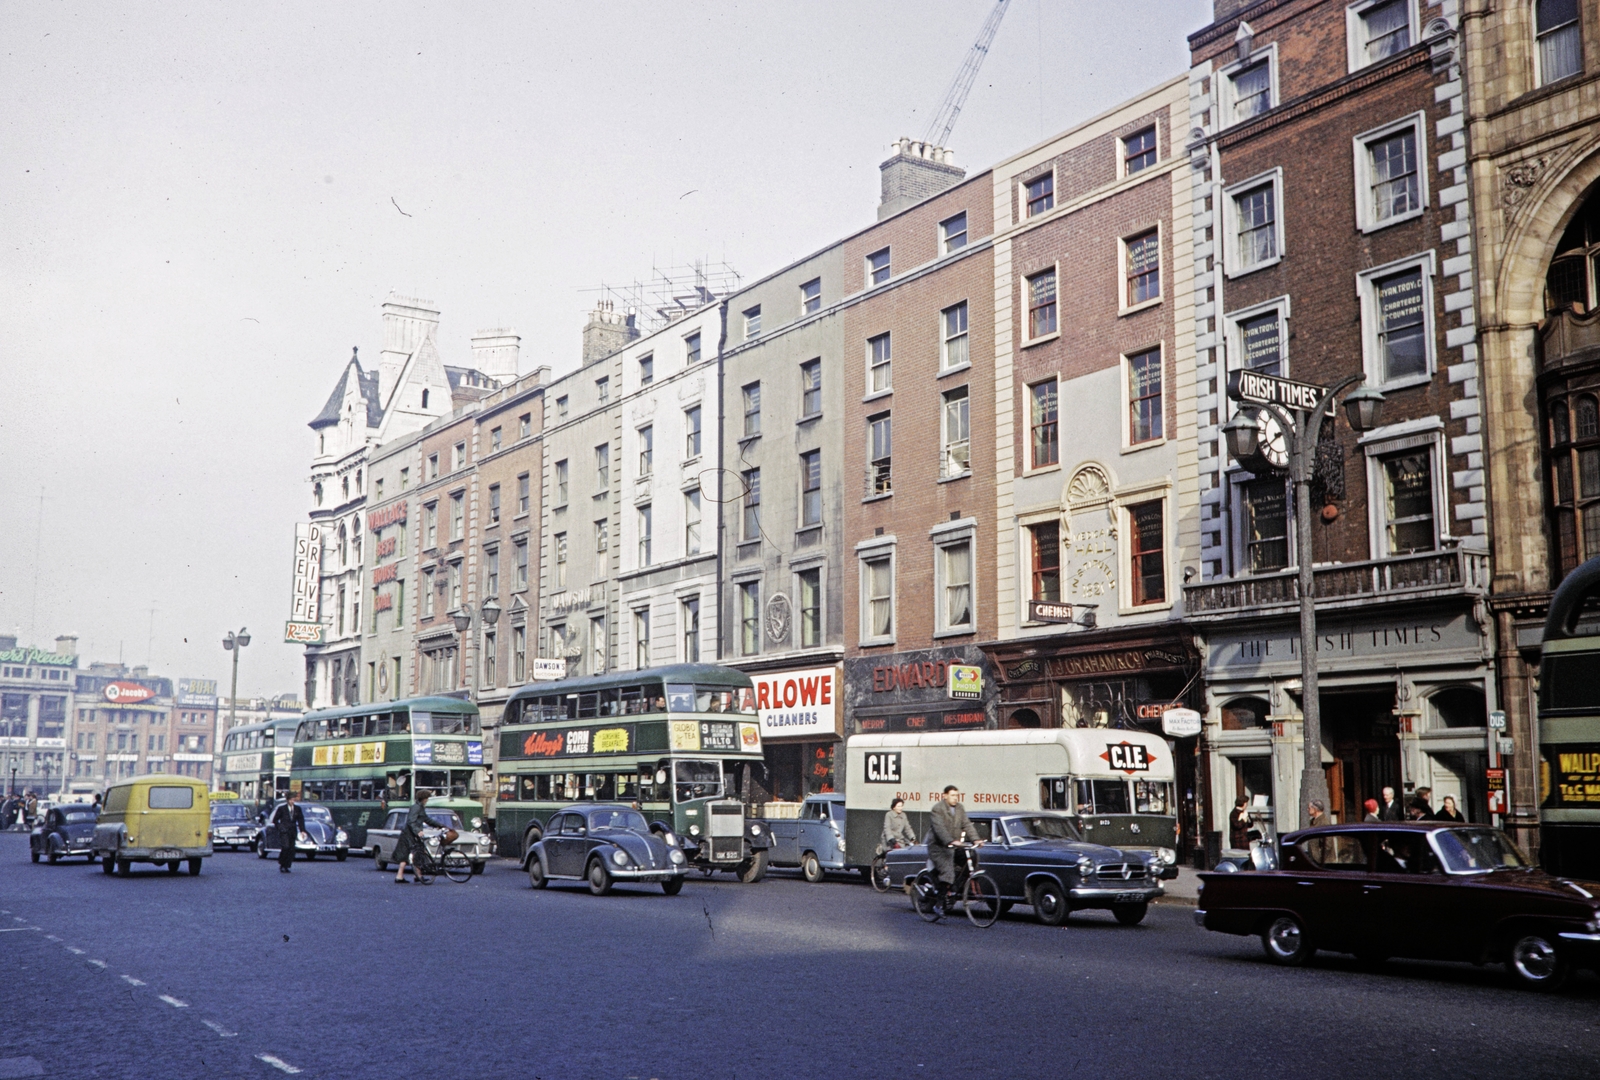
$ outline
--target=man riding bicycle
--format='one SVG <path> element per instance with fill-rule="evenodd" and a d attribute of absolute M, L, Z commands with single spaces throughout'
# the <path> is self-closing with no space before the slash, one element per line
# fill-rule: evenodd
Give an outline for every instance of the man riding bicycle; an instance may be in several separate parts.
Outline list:
<path fill-rule="evenodd" d="M 946 785 L 942 798 L 934 807 L 930 815 L 929 857 L 933 867 L 933 876 L 943 902 L 955 881 L 953 848 L 966 844 L 980 847 L 983 843 L 961 802 L 961 793 L 956 785 Z"/>

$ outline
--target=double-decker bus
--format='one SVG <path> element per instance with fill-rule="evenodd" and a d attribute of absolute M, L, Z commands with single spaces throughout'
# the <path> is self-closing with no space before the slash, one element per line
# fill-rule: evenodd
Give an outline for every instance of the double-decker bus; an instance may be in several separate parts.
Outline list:
<path fill-rule="evenodd" d="M 1565 578 L 1552 597 L 1543 637 L 1539 682 L 1538 723 L 1539 727 L 1540 845 L 1541 862 L 1549 872 L 1600 881 L 1600 606 L 1600 556 L 1587 561 Z"/>
<path fill-rule="evenodd" d="M 647 818 L 676 834 L 692 862 L 706 872 L 728 869 L 747 882 L 759 881 L 766 871 L 769 842 L 765 824 L 747 815 L 752 768 L 763 761 L 753 685 L 747 673 L 715 665 L 687 664 L 534 684 L 515 691 L 505 706 L 499 745 L 496 824 L 500 850 L 525 855 L 555 809 L 583 801 L 636 803 Z"/>
<path fill-rule="evenodd" d="M 236 793 L 244 801 L 266 806 L 289 791 L 294 734 L 300 718 L 282 718 L 261 723 L 239 726 L 226 733 L 223 743 L 222 765 L 219 777 L 220 790 Z"/>
<path fill-rule="evenodd" d="M 480 791 L 484 758 L 479 712 L 473 702 L 451 697 L 422 697 L 307 712 L 299 722 L 294 737 L 291 787 L 301 798 L 326 805 L 336 824 L 347 832 L 351 849 L 366 849 L 366 829 L 382 825 L 384 807 L 408 805 L 418 788 L 431 792 L 430 806 L 453 809 L 476 829 L 483 809 L 472 797 Z"/>

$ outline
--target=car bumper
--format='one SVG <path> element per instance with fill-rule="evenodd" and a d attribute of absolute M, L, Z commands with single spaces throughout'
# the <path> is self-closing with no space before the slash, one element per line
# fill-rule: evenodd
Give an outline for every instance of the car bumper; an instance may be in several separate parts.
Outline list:
<path fill-rule="evenodd" d="M 613 879 L 621 881 L 634 881 L 661 882 L 685 876 L 685 872 L 681 869 L 649 870 L 637 868 L 617 868 L 613 865 L 608 869 Z"/>
<path fill-rule="evenodd" d="M 1586 933 L 1574 931 L 1567 931 L 1558 933 L 1559 939 L 1578 956 L 1583 958 L 1581 962 L 1585 964 L 1592 964 L 1600 960 L 1600 933 Z"/>
<path fill-rule="evenodd" d="M 1120 888 L 1105 886 L 1077 886 L 1068 891 L 1074 905 L 1085 906 L 1097 903 L 1105 904 L 1122 903 L 1146 903 L 1155 898 L 1164 894 L 1164 889 L 1159 885 L 1142 884 Z"/>
<path fill-rule="evenodd" d="M 97 851 L 93 852 L 119 861 L 136 862 L 146 862 L 155 861 L 162 862 L 210 856 L 213 852 L 211 844 L 203 847 L 144 848 L 120 848 L 112 852 Z"/>
<path fill-rule="evenodd" d="M 295 849 L 297 853 L 333 854 L 348 853 L 348 845 L 316 844 L 297 842 Z"/>
<path fill-rule="evenodd" d="M 1194 922 L 1197 927 L 1204 929 L 1207 912 L 1205 910 L 1197 908 L 1193 913 Z"/>

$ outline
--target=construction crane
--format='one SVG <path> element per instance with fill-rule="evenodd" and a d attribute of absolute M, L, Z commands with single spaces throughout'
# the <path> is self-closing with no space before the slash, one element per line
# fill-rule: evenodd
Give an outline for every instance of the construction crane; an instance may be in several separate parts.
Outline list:
<path fill-rule="evenodd" d="M 950 85 L 939 109 L 928 128 L 923 141 L 932 146 L 944 147 L 997 32 L 1010 0 L 997 0 L 982 27 L 963 64 Z"/>

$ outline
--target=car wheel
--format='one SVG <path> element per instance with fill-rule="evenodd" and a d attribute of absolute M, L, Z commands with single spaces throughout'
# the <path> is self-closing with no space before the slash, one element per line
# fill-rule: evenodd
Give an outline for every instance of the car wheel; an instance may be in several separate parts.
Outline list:
<path fill-rule="evenodd" d="M 93 852 L 87 854 L 87 860 L 88 864 L 93 865 L 96 861 L 97 857 Z"/>
<path fill-rule="evenodd" d="M 674 896 L 680 893 L 684 884 L 684 877 L 680 875 L 665 880 L 661 883 L 664 893 L 669 896 Z"/>
<path fill-rule="evenodd" d="M 612 889 L 612 881 L 610 873 L 601 859 L 593 859 L 590 864 L 587 875 L 589 889 L 593 895 L 600 896 L 607 894 Z"/>
<path fill-rule="evenodd" d="M 336 854 L 336 861 L 343 862 L 347 860 L 348 855 L 348 851 L 342 851 L 337 853 Z"/>
<path fill-rule="evenodd" d="M 131 861 L 119 859 L 116 862 L 116 871 L 119 876 L 128 877 L 131 873 Z"/>
<path fill-rule="evenodd" d="M 381 848 L 375 844 L 373 848 L 372 854 L 376 869 L 380 872 L 386 871 L 389 864 L 388 860 L 383 858 L 381 852 Z"/>
<path fill-rule="evenodd" d="M 49 864 L 53 865 L 58 863 L 63 854 L 57 849 L 53 847 L 47 853 L 46 857 Z"/>
<path fill-rule="evenodd" d="M 1521 987 L 1551 993 L 1564 985 L 1571 973 L 1570 961 L 1556 946 L 1552 938 L 1541 932 L 1522 934 L 1512 942 L 1506 962 L 1508 970 Z"/>
<path fill-rule="evenodd" d="M 548 883 L 542 861 L 536 853 L 528 862 L 528 875 L 530 887 L 536 889 L 544 889 Z"/>
<path fill-rule="evenodd" d="M 202 859 L 198 857 L 188 858 L 188 871 L 191 876 L 197 876 L 201 873 Z"/>
<path fill-rule="evenodd" d="M 1051 880 L 1045 880 L 1035 885 L 1032 894 L 1032 904 L 1037 920 L 1046 926 L 1061 926 L 1066 922 L 1071 910 L 1066 893 L 1058 882 Z"/>
<path fill-rule="evenodd" d="M 1270 920 L 1261 932 L 1262 945 L 1267 956 L 1275 963 L 1286 966 L 1301 966 L 1308 962 L 1315 951 L 1300 921 L 1293 916 L 1283 915 Z"/>
<path fill-rule="evenodd" d="M 40 851 L 35 847 L 30 847 L 30 858 L 33 863 L 38 863 L 40 860 Z"/>
<path fill-rule="evenodd" d="M 806 881 L 814 884 L 824 881 L 825 873 L 815 853 L 811 852 L 806 852 L 802 859 L 801 868 Z"/>
<path fill-rule="evenodd" d="M 1148 903 L 1117 904 L 1112 907 L 1113 914 L 1119 924 L 1126 926 L 1138 925 L 1144 919 L 1148 909 Z"/>
<path fill-rule="evenodd" d="M 109 875 L 113 874 L 115 870 L 115 861 L 109 854 L 102 859 L 102 869 L 104 874 Z"/>
<path fill-rule="evenodd" d="M 318 854 L 314 851 L 308 851 L 305 856 L 308 861 L 314 861 Z"/>

